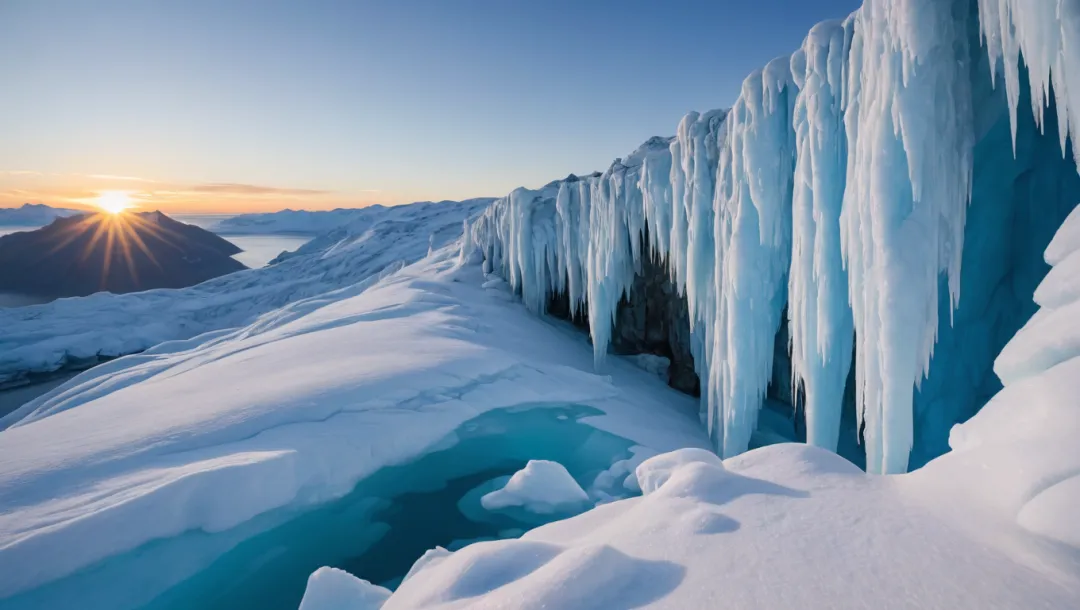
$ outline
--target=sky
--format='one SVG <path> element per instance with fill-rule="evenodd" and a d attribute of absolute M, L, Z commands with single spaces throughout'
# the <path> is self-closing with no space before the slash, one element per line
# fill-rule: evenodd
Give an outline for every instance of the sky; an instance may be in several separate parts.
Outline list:
<path fill-rule="evenodd" d="M 535 187 L 568 174 L 601 170 L 652 135 L 672 135 L 685 112 L 731 106 L 747 73 L 797 49 L 813 23 L 850 14 L 862 0 L 338 0 L 0 0 L 0 207 L 32 202 L 78 206 L 92 203 L 101 192 L 124 191 L 142 207 L 170 212 L 234 213 L 283 209 L 320 209 L 502 195 L 519 186 Z"/>

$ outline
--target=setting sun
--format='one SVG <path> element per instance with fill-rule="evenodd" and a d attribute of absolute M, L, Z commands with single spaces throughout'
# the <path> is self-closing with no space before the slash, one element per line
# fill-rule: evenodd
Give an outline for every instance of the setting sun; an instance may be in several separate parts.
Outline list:
<path fill-rule="evenodd" d="M 98 207 L 110 214 L 118 214 L 129 208 L 134 207 L 134 203 L 127 193 L 122 191 L 106 191 L 101 193 L 94 203 Z"/>

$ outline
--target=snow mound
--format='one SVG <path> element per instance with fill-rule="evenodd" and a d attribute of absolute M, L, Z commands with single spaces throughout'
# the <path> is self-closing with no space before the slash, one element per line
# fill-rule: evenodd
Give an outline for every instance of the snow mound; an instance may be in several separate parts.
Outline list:
<path fill-rule="evenodd" d="M 485 509 L 493 511 L 511 507 L 520 507 L 530 512 L 542 514 L 577 512 L 590 500 L 588 495 L 561 464 L 546 460 L 530 460 L 525 467 L 514 474 L 502 488 L 484 495 L 481 499 L 481 504 Z"/>
<path fill-rule="evenodd" d="M 685 449 L 657 456 L 645 461 L 636 468 L 635 473 L 639 487 L 644 495 L 652 494 L 666 484 L 676 470 L 687 464 L 703 464 L 708 468 L 717 472 L 724 472 L 723 463 L 714 453 L 700 449 Z"/>
<path fill-rule="evenodd" d="M 388 590 L 357 578 L 342 570 L 328 567 L 322 567 L 310 576 L 299 610 L 379 610 L 392 593 Z"/>
<path fill-rule="evenodd" d="M 601 544 L 567 548 L 548 543 L 521 541 L 503 541 L 472 545 L 423 570 L 402 585 L 398 592 L 383 607 L 388 610 L 410 608 L 481 608 L 508 607 L 523 609 L 631 608 L 662 598 L 679 582 L 684 569 L 670 562 L 643 560 L 632 557 L 609 545 Z"/>

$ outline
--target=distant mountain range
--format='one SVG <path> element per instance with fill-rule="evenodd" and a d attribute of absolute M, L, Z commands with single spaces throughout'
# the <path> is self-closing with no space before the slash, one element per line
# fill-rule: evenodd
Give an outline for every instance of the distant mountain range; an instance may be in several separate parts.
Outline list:
<path fill-rule="evenodd" d="M 294 210 L 288 209 L 270 213 L 244 214 L 223 219 L 212 228 L 217 232 L 225 234 L 278 233 L 306 234 L 310 235 L 322 233 L 345 225 L 359 217 L 385 209 L 382 205 L 376 205 L 365 208 L 343 208 L 321 211 Z"/>
<path fill-rule="evenodd" d="M 216 232 L 227 235 L 244 234 L 291 234 L 314 235 L 321 234 L 344 227 L 353 223 L 370 223 L 382 218 L 388 207 L 377 204 L 359 208 L 342 208 L 312 211 L 287 209 L 270 213 L 243 214 L 223 219 L 211 228 Z M 468 203 L 493 202 L 494 198 L 475 198 L 460 203 Z M 455 204 L 459 202 L 440 201 L 439 204 Z M 412 205 L 427 205 L 435 202 L 420 202 Z"/>
<path fill-rule="evenodd" d="M 32 204 L 28 203 L 18 208 L 0 208 L 0 226 L 25 226 L 34 227 L 48 224 L 57 218 L 74 216 L 89 213 L 85 210 L 58 208 L 42 204 Z"/>
<path fill-rule="evenodd" d="M 241 251 L 237 246 L 206 230 L 174 220 L 159 211 L 116 215 L 88 213 L 56 218 L 47 226 L 38 230 L 15 233 L 0 237 L 0 291 L 56 298 L 87 295 L 102 291 L 117 293 L 135 292 L 155 288 L 182 288 L 246 268 L 230 256 Z"/>

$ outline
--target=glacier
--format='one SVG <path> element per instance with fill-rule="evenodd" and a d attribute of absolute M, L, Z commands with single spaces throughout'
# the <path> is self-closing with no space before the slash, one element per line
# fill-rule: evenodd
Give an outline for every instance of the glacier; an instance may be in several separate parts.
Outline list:
<path fill-rule="evenodd" d="M 543 314 L 552 300 L 568 299 L 572 313 L 585 312 L 598 368 L 604 364 L 619 309 L 651 260 L 659 259 L 687 304 L 694 366 L 701 381 L 702 416 L 719 453 L 728 458 L 748 450 L 765 397 L 777 394 L 805 425 L 805 441 L 836 452 L 843 433 L 857 436 L 869 472 L 902 473 L 946 452 L 949 427 L 972 416 L 1000 387 L 991 370 L 993 357 L 1034 312 L 1029 297 L 1048 269 L 1039 256 L 1055 231 L 1080 198 L 1073 133 L 1077 128 L 1076 68 L 1077 10 L 1074 2 L 868 0 L 850 18 L 816 25 L 797 51 L 748 76 L 733 108 L 686 115 L 672 139 L 654 138 L 601 174 L 567 178 L 536 190 L 520 189 L 495 203 L 473 224 L 471 237 L 490 267 L 508 280 L 532 311 Z M 787 391 L 777 388 L 778 369 L 790 370 Z M 843 424 L 845 410 L 854 414 L 854 425 Z"/>

